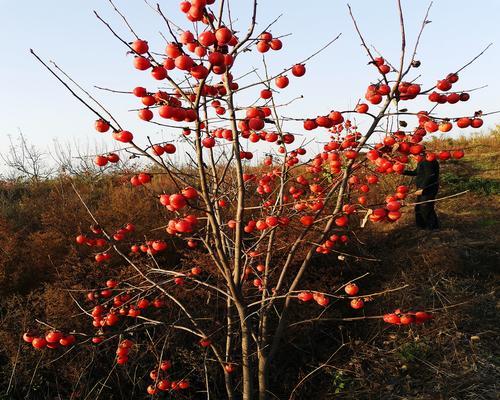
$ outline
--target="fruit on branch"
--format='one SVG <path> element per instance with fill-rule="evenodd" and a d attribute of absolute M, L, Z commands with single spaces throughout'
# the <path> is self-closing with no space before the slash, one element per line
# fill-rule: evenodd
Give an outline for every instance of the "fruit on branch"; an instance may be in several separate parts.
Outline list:
<path fill-rule="evenodd" d="M 133 318 L 134 318 L 138 317 L 141 313 L 141 311 L 140 309 L 135 307 L 136 306 L 130 306 L 129 310 L 128 311 L 127 315 Z"/>
<path fill-rule="evenodd" d="M 275 38 L 270 41 L 270 46 L 272 50 L 277 51 L 281 50 L 283 46 L 283 44 L 281 40 L 277 38 Z"/>
<path fill-rule="evenodd" d="M 60 346 L 67 347 L 75 343 L 76 339 L 74 335 L 70 334 L 64 334 L 61 332 L 52 330 L 46 333 L 45 337 L 41 336 L 34 335 L 29 332 L 23 333 L 23 341 L 30 344 L 37 349 L 41 349 L 46 347 L 52 349 L 56 349 L 60 347 Z"/>
<path fill-rule="evenodd" d="M 460 96 L 460 101 L 468 101 L 470 99 L 470 95 L 467 93 L 461 93 Z"/>
<path fill-rule="evenodd" d="M 158 252 L 164 251 L 168 246 L 167 247 L 167 243 L 162 240 L 156 240 L 152 242 L 151 248 Z M 144 304 L 143 302 L 142 304 Z"/>
<path fill-rule="evenodd" d="M 257 44 L 256 49 L 261 53 L 266 53 L 270 48 L 270 42 L 262 40 L 260 40 Z"/>
<path fill-rule="evenodd" d="M 35 337 L 31 342 L 32 346 L 37 349 L 41 349 L 45 347 L 46 347 L 47 343 L 45 338 L 39 337 Z"/>
<path fill-rule="evenodd" d="M 446 80 L 453 84 L 454 83 L 456 83 L 459 79 L 458 75 L 455 73 L 449 73 L 446 78 Z"/>
<path fill-rule="evenodd" d="M 431 133 L 435 132 L 439 129 L 439 125 L 434 121 L 430 120 L 426 122 L 425 121 L 424 127 L 427 132 Z"/>
<path fill-rule="evenodd" d="M 345 215 L 342 216 L 335 219 L 335 224 L 340 227 L 344 227 L 348 225 L 349 220 L 347 216 Z"/>
<path fill-rule="evenodd" d="M 30 343 L 31 344 L 35 337 L 31 333 L 27 332 L 25 333 L 24 333 L 22 338 L 26 343 Z"/>
<path fill-rule="evenodd" d="M 175 59 L 183 54 L 181 49 L 178 44 L 174 43 L 168 43 L 166 46 L 165 51 L 165 53 L 169 59 Z"/>
<path fill-rule="evenodd" d="M 451 93 L 446 96 L 446 99 L 449 104 L 455 104 L 460 101 L 460 95 L 457 93 Z"/>
<path fill-rule="evenodd" d="M 181 191 L 182 197 L 183 195 L 185 199 L 192 200 L 198 198 L 198 192 L 192 187 L 187 187 Z"/>
<path fill-rule="evenodd" d="M 371 84 L 373 85 L 369 85 L 365 94 L 365 99 L 369 101 L 370 103 L 375 104 L 379 104 L 382 100 L 382 96 L 388 95 L 390 92 L 390 88 L 388 85 L 384 84 L 375 85 Z"/>
<path fill-rule="evenodd" d="M 186 198 L 181 194 L 173 194 L 169 196 L 168 200 L 168 204 L 172 209 L 176 211 L 181 209 L 185 207 L 187 204 Z"/>
<path fill-rule="evenodd" d="M 130 180 L 131 185 L 134 186 L 141 186 L 142 184 L 139 180 L 137 175 L 134 175 Z"/>
<path fill-rule="evenodd" d="M 417 145 L 410 146 L 409 152 L 414 155 L 420 155 L 424 150 L 424 146 L 419 144 Z"/>
<path fill-rule="evenodd" d="M 437 157 L 435 153 L 427 152 L 425 158 L 428 161 L 432 161 L 436 160 Z"/>
<path fill-rule="evenodd" d="M 175 64 L 176 68 L 177 68 L 184 71 L 189 71 L 194 66 L 194 62 L 190 56 L 186 55 L 180 55 L 175 58 Z"/>
<path fill-rule="evenodd" d="M 288 76 L 282 75 L 275 79 L 275 83 L 278 88 L 282 89 L 288 86 L 289 82 Z"/>
<path fill-rule="evenodd" d="M 360 205 L 366 205 L 367 203 L 367 197 L 365 196 L 359 196 L 357 200 Z"/>
<path fill-rule="evenodd" d="M 344 152 L 344 156 L 348 159 L 354 159 L 358 157 L 359 153 L 357 151 L 353 150 L 347 150 Z"/>
<path fill-rule="evenodd" d="M 132 92 L 134 95 L 134 96 L 142 98 L 143 97 L 147 95 L 147 91 L 146 88 L 142 87 L 135 87 Z"/>
<path fill-rule="evenodd" d="M 50 331 L 46 334 L 45 339 L 47 342 L 48 343 L 58 343 L 59 341 L 63 336 L 61 332 L 59 331 Z"/>
<path fill-rule="evenodd" d="M 439 80 L 436 85 L 436 88 L 442 91 L 447 91 L 451 89 L 452 87 L 452 83 L 449 81 L 445 79 L 443 80 Z"/>
<path fill-rule="evenodd" d="M 325 307 L 329 304 L 330 301 L 329 298 L 321 295 L 322 296 L 317 295 L 319 296 L 316 296 L 315 301 L 316 301 L 318 305 Z"/>
<path fill-rule="evenodd" d="M 376 175 L 368 175 L 367 174 L 366 179 L 369 184 L 374 184 L 378 183 L 379 179 Z"/>
<path fill-rule="evenodd" d="M 470 126 L 474 128 L 480 128 L 483 124 L 483 120 L 479 118 L 475 118 L 470 120 Z"/>
<path fill-rule="evenodd" d="M 97 263 L 101 263 L 105 261 L 108 261 L 111 257 L 111 255 L 109 253 L 105 252 L 103 253 L 99 253 L 95 255 L 95 260 Z"/>
<path fill-rule="evenodd" d="M 203 147 L 208 148 L 213 148 L 215 145 L 215 139 L 212 137 L 204 137 L 206 138 L 202 139 L 202 143 Z"/>
<path fill-rule="evenodd" d="M 297 295 L 298 299 L 304 302 L 308 302 L 312 300 L 313 298 L 313 294 L 310 292 L 302 292 Z"/>
<path fill-rule="evenodd" d="M 452 128 L 452 124 L 448 121 L 444 122 L 443 121 L 440 125 L 439 123 L 439 131 L 442 132 L 449 132 Z"/>
<path fill-rule="evenodd" d="M 261 288 L 262 286 L 262 280 L 258 278 L 255 278 L 252 283 L 254 287 Z"/>
<path fill-rule="evenodd" d="M 141 184 L 146 184 L 151 182 L 152 177 L 153 176 L 147 173 L 141 173 L 139 174 L 138 175 L 138 180 L 139 180 Z"/>
<path fill-rule="evenodd" d="M 158 80 L 162 80 L 166 78 L 167 76 L 167 70 L 162 66 L 154 66 L 151 71 L 151 75 L 154 79 Z"/>
<path fill-rule="evenodd" d="M 438 154 L 438 158 L 443 161 L 445 161 L 451 158 L 451 153 L 448 151 L 440 151 Z"/>
<path fill-rule="evenodd" d="M 158 371 L 155 369 L 151 371 L 149 375 L 152 380 L 156 381 L 158 378 Z"/>
<path fill-rule="evenodd" d="M 400 324 L 403 325 L 408 325 L 415 322 L 415 318 L 413 315 L 409 314 L 403 314 L 400 318 Z"/>
<path fill-rule="evenodd" d="M 384 74 L 388 73 L 390 70 L 390 69 L 385 63 L 385 59 L 382 57 L 377 57 L 370 63 L 373 63 L 383 75 Z"/>
<path fill-rule="evenodd" d="M 95 157 L 94 162 L 97 166 L 101 167 L 105 166 L 108 162 L 109 161 L 107 157 L 105 156 L 99 155 Z"/>
<path fill-rule="evenodd" d="M 108 122 L 102 119 L 100 119 L 95 122 L 95 128 L 98 132 L 103 133 L 107 132 L 110 128 L 110 126 Z"/>
<path fill-rule="evenodd" d="M 260 97 L 263 99 L 270 99 L 272 96 L 272 91 L 268 89 L 263 89 L 260 93 Z"/>
<path fill-rule="evenodd" d="M 165 153 L 165 149 L 160 145 L 153 145 L 152 148 L 152 153 L 155 155 L 160 156 L 164 154 Z"/>
<path fill-rule="evenodd" d="M 358 298 L 351 300 L 350 305 L 353 309 L 359 309 L 363 308 L 364 304 L 364 301 L 362 299 Z"/>
<path fill-rule="evenodd" d="M 452 157 L 455 159 L 460 159 L 464 157 L 464 151 L 462 150 L 454 150 L 452 153 Z"/>
<path fill-rule="evenodd" d="M 259 35 L 259 39 L 265 41 L 271 41 L 273 38 L 272 34 L 270 32 L 264 31 Z"/>
<path fill-rule="evenodd" d="M 355 111 L 358 113 L 367 113 L 369 108 L 369 106 L 367 104 L 363 103 L 356 105 Z"/>
<path fill-rule="evenodd" d="M 94 337 L 91 339 L 92 343 L 97 344 L 101 343 L 103 340 L 103 338 L 99 336 L 95 337 Z"/>
<path fill-rule="evenodd" d="M 359 292 L 359 288 L 355 283 L 351 283 L 347 285 L 346 285 L 344 289 L 346 293 L 350 296 L 355 296 Z"/>
<path fill-rule="evenodd" d="M 392 200 L 387 202 L 386 207 L 389 211 L 397 211 L 401 208 L 401 204 L 399 201 L 395 200 Z"/>
<path fill-rule="evenodd" d="M 222 28 L 217 29 L 215 33 L 215 37 L 219 46 L 222 46 L 228 44 L 231 40 L 233 36 L 232 32 L 229 28 L 225 27 L 220 27 Z"/>
<path fill-rule="evenodd" d="M 151 63 L 150 60 L 144 57 L 140 56 L 134 58 L 134 67 L 139 70 L 143 71 L 147 70 L 151 67 Z"/>
<path fill-rule="evenodd" d="M 305 65 L 303 64 L 295 64 L 292 68 L 292 74 L 297 77 L 301 77 L 305 74 L 306 70 Z"/>
<path fill-rule="evenodd" d="M 119 154 L 114 153 L 110 153 L 106 156 L 108 161 L 108 162 L 113 163 L 117 163 L 120 159 L 118 155 Z"/>
<path fill-rule="evenodd" d="M 160 379 L 157 384 L 157 388 L 162 391 L 166 391 L 170 389 L 171 387 L 171 382 L 166 379 Z"/>
<path fill-rule="evenodd" d="M 164 145 L 163 148 L 166 154 L 172 154 L 176 152 L 176 148 L 174 144 L 170 143 L 168 143 Z"/>
<path fill-rule="evenodd" d="M 114 287 L 118 286 L 119 282 L 113 279 L 110 279 L 106 281 L 106 286 L 109 288 L 116 288 Z"/>
<path fill-rule="evenodd" d="M 393 312 L 395 313 L 385 314 L 383 317 L 384 322 L 395 325 L 407 325 L 415 323 L 420 324 L 429 320 L 433 318 L 433 315 L 427 312 L 422 311 L 414 312 L 410 311 L 403 313 L 398 309 Z"/>
<path fill-rule="evenodd" d="M 147 95 L 141 98 L 142 105 L 147 106 L 147 107 L 152 106 L 156 104 L 156 101 L 154 97 L 150 95 Z"/>
<path fill-rule="evenodd" d="M 225 371 L 229 374 L 233 373 L 235 370 L 236 369 L 234 364 L 232 363 L 226 363 L 224 367 Z"/>
<path fill-rule="evenodd" d="M 70 334 L 68 335 L 63 335 L 63 337 L 59 340 L 59 344 L 64 347 L 66 347 L 70 346 L 76 342 L 76 338 L 74 335 Z"/>
<path fill-rule="evenodd" d="M 419 311 L 415 313 L 415 322 L 418 323 L 416 324 L 425 322 L 433 318 L 433 315 L 430 313 L 422 311 Z"/>
<path fill-rule="evenodd" d="M 190 386 L 189 381 L 185 380 L 180 380 L 177 384 L 180 389 L 184 390 L 189 388 Z M 173 383 L 172 384 L 172 389 L 176 390 L 175 389 Z"/>
<path fill-rule="evenodd" d="M 153 385 L 149 385 L 147 388 L 147 393 L 150 395 L 154 395 L 158 393 L 158 389 Z"/>
<path fill-rule="evenodd" d="M 412 83 L 406 82 L 402 82 L 398 85 L 399 99 L 402 100 L 410 100 L 415 99 L 418 94 L 419 94 L 421 89 L 420 85 Z"/>
<path fill-rule="evenodd" d="M 301 224 L 305 226 L 311 226 L 314 222 L 314 217 L 310 215 L 305 215 L 300 218 L 300 220 Z"/>
<path fill-rule="evenodd" d="M 131 132 L 127 131 L 119 131 L 117 132 L 113 132 L 113 138 L 116 140 L 124 143 L 128 143 L 132 142 L 133 138 L 133 134 Z"/>
<path fill-rule="evenodd" d="M 305 120 L 303 125 L 305 130 L 312 130 L 317 128 L 318 126 L 317 122 L 315 120 L 311 119 L 306 119 L 308 120 Z"/>
<path fill-rule="evenodd" d="M 148 52 L 149 50 L 148 42 L 147 41 L 138 39 L 133 42 L 131 46 L 134 51 L 139 54 L 143 54 Z"/>

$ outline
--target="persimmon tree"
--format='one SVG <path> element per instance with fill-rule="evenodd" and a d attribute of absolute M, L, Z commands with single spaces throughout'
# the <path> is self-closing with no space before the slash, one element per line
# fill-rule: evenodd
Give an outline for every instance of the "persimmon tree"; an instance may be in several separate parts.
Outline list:
<path fill-rule="evenodd" d="M 86 302 L 78 299 L 78 305 L 92 321 L 96 333 L 61 333 L 55 326 L 44 336 L 28 331 L 23 338 L 39 349 L 74 345 L 115 343 L 117 364 L 125 369 L 133 361 L 135 349 L 143 339 L 153 346 L 157 364 L 149 366 L 151 382 L 143 388 L 151 395 L 168 391 L 183 396 L 194 383 L 181 371 L 173 372 L 172 362 L 163 353 L 166 340 L 174 334 L 189 335 L 219 368 L 224 377 L 227 398 L 267 399 L 272 390 L 269 386 L 270 369 L 291 321 L 290 311 L 294 304 L 305 303 L 322 311 L 317 319 L 325 318 L 333 302 L 349 304 L 355 311 L 382 293 L 366 293 L 353 281 L 325 292 L 301 284 L 317 257 L 349 257 L 344 248 L 354 232 L 369 223 L 394 223 L 400 218 L 409 189 L 404 184 L 393 188 L 382 202 L 370 193 L 380 180 L 402 173 L 411 161 L 461 159 L 464 154 L 462 149 L 444 149 L 437 153 L 426 151 L 424 138 L 435 132 L 448 132 L 455 128 L 481 127 L 481 111 L 457 117 L 439 115 L 439 104 L 469 101 L 469 91 L 457 89 L 460 71 L 476 59 L 426 85 L 418 71 L 421 61 L 416 58 L 420 37 L 428 21 L 426 14 L 413 49 L 407 48 L 402 5 L 397 1 L 401 31 L 400 59 L 390 62 L 369 48 L 353 16 L 353 23 L 372 69 L 365 94 L 351 111 L 325 105 L 318 115 L 287 116 L 287 98 L 295 79 L 307 79 L 307 66 L 318 53 L 326 50 L 339 36 L 314 53 L 279 71 L 271 71 L 266 61 L 286 48 L 287 40 L 272 32 L 272 24 L 261 31 L 256 28 L 258 1 L 252 1 L 251 20 L 247 32 L 237 33 L 228 0 L 191 0 L 179 4 L 185 19 L 174 23 L 169 16 L 171 12 L 157 5 L 155 11 L 166 24 L 166 49 L 151 49 L 146 38 L 138 36 L 124 15 L 111 3 L 132 34 L 123 38 L 96 12 L 96 16 L 128 51 L 123 68 L 136 68 L 151 76 L 151 87 L 135 87 L 131 81 L 129 91 L 106 89 L 129 97 L 141 121 L 168 129 L 171 140 L 157 142 L 139 132 L 131 132 L 56 65 L 48 64 L 32 51 L 33 55 L 96 116 L 95 130 L 124 146 L 109 154 L 95 155 L 95 163 L 102 169 L 126 156 L 141 157 L 148 162 L 143 171 L 130 177 L 130 184 L 164 207 L 164 225 L 144 238 L 136 237 L 133 216 L 120 227 L 102 226 L 82 196 L 77 192 L 93 223 L 89 231 L 78 233 L 77 243 L 95 248 L 95 263 L 102 269 L 103 286 L 87 293 Z M 432 316 L 424 311 L 398 312 L 376 317 L 397 325 L 423 322 Z M 241 79 L 231 73 L 246 52 L 263 61 L 260 74 L 253 70 Z M 119 281 L 105 265 L 114 256 L 133 271 Z M 163 265 L 160 254 L 168 252 L 191 253 L 175 265 Z M 182 166 L 171 159 L 180 140 L 187 149 Z M 168 305 L 181 311 L 183 318 L 174 322 L 162 311 Z M 426 111 L 411 110 L 412 99 L 428 99 Z M 197 308 L 185 304 L 186 291 L 197 297 Z M 325 143 L 321 152 L 313 154 L 309 143 Z M 203 318 L 202 306 L 209 309 L 210 318 Z"/>

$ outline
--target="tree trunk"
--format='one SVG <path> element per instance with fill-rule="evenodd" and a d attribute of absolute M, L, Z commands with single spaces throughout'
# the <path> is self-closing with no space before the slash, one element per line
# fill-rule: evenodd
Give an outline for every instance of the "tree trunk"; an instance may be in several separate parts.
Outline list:
<path fill-rule="evenodd" d="M 268 376 L 268 357 L 265 349 L 261 349 L 259 353 L 258 370 L 259 397 L 259 400 L 267 400 Z"/>
<path fill-rule="evenodd" d="M 250 333 L 248 325 L 246 318 L 247 317 L 244 308 L 242 304 L 236 304 L 239 316 L 240 321 L 241 335 L 241 343 L 242 365 L 242 375 L 243 381 L 242 385 L 243 389 L 243 395 L 242 400 L 253 400 L 253 387 L 252 382 L 253 378 L 252 369 L 250 358 L 251 353 L 250 338 Z"/>

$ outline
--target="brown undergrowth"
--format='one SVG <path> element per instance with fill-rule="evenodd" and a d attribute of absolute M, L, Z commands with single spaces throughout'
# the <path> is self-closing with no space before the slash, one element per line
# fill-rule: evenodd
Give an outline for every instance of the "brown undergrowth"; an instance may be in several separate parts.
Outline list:
<path fill-rule="evenodd" d="M 413 215 L 409 206 L 401 220 L 394 224 L 368 225 L 341 251 L 361 256 L 318 256 L 300 287 L 329 291 L 347 281 L 368 273 L 359 283 L 364 293 L 379 292 L 407 285 L 404 289 L 375 298 L 361 311 L 350 310 L 345 301 L 332 301 L 324 315 L 327 320 L 318 323 L 323 309 L 297 302 L 293 308 L 290 327 L 279 355 L 273 364 L 272 391 L 278 399 L 453 399 L 489 400 L 497 398 L 497 384 L 500 380 L 498 332 L 498 224 L 500 213 L 498 169 L 500 144 L 498 130 L 488 135 L 449 142 L 442 138 L 429 145 L 437 148 L 462 146 L 468 150 L 465 160 L 445 163 L 442 168 L 440 197 L 468 191 L 464 194 L 436 203 L 443 229 L 435 232 L 420 231 L 413 227 Z M 115 373 L 102 385 L 113 366 L 113 345 L 106 351 L 87 345 L 65 356 L 61 353 L 37 352 L 21 344 L 20 334 L 38 318 L 62 328 L 92 334 L 90 324 L 68 294 L 67 288 L 82 301 L 85 289 L 102 285 L 102 276 L 88 257 L 92 253 L 73 244 L 75 233 L 88 229 L 91 222 L 72 191 L 68 179 L 63 177 L 46 182 L 36 183 L 1 183 L 0 248 L 0 394 L 6 399 L 29 398 L 35 399 L 95 396 L 99 389 L 103 399 L 142 398 L 145 371 L 137 370 L 135 375 Z M 138 237 L 152 237 L 151 229 L 162 226 L 165 216 L 146 188 L 132 189 L 115 176 L 92 182 L 81 181 L 79 189 L 103 224 L 117 228 L 130 217 L 139 228 Z M 436 318 L 428 324 L 408 327 L 388 326 L 378 318 L 354 319 L 382 315 L 395 309 L 432 310 Z M 178 362 L 202 375 L 203 356 L 186 336 L 172 342 Z M 160 263 L 204 263 L 202 258 L 189 254 L 180 259 L 168 252 Z M 126 273 L 119 261 L 113 259 L 108 268 L 115 274 Z M 389 186 L 409 181 L 398 176 Z M 170 309 L 165 311 L 174 320 L 180 316 Z M 132 397 L 129 392 L 112 387 L 137 390 Z M 195 301 L 187 292 L 185 301 Z M 213 370 L 214 379 L 222 378 Z M 143 362 L 148 362 L 146 349 Z"/>

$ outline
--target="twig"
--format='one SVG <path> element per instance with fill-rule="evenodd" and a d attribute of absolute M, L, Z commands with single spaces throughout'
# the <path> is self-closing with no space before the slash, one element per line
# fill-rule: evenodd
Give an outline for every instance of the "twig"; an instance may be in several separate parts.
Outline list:
<path fill-rule="evenodd" d="M 409 206 L 427 203 L 440 201 L 443 200 L 455 197 L 468 193 L 471 190 L 465 190 L 465 191 L 454 194 L 447 196 L 435 199 L 418 202 L 410 203 L 406 203 L 403 205 L 408 206 Z"/>
<path fill-rule="evenodd" d="M 289 400 L 291 400 L 295 399 L 295 393 L 300 386 L 313 375 L 319 371 L 323 368 L 326 367 L 333 358 L 345 345 L 345 343 L 342 343 L 341 345 L 326 361 L 310 372 L 295 385 L 289 397 Z"/>
<path fill-rule="evenodd" d="M 102 115 L 93 108 L 79 96 L 70 88 L 68 84 L 61 79 L 39 56 L 35 53 L 33 49 L 30 49 L 30 53 L 46 68 L 47 68 L 52 75 L 56 77 L 56 79 L 60 81 L 71 93 L 77 99 L 102 120 L 107 120 Z M 118 129 L 112 126 L 112 127 L 116 132 Z"/>
<path fill-rule="evenodd" d="M 106 108 L 96 99 L 86 90 L 69 76 L 66 72 L 61 69 L 54 61 L 50 61 L 54 66 L 57 70 L 58 70 L 76 86 L 92 100 L 106 113 L 117 126 L 121 131 L 122 129 L 118 122 Z"/>
<path fill-rule="evenodd" d="M 139 37 L 135 32 L 129 23 L 126 18 L 119 10 L 115 5 L 112 0 L 108 0 L 114 9 L 120 16 L 124 21 L 127 26 L 130 30 L 132 34 L 137 38 L 135 39 L 139 39 Z"/>

